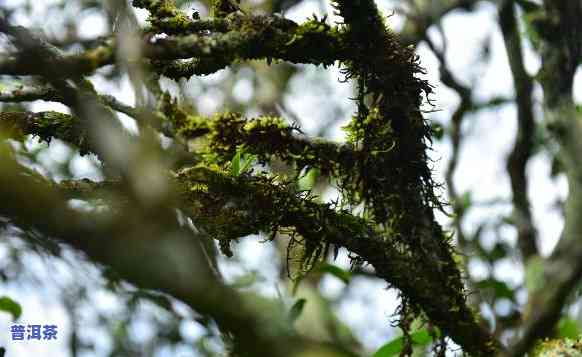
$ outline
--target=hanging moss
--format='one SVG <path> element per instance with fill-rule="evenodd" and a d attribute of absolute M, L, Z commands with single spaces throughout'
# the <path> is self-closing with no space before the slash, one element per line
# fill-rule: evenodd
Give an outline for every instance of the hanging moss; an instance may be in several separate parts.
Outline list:
<path fill-rule="evenodd" d="M 431 132 L 419 109 L 423 96 L 431 92 L 431 88 L 427 82 L 417 77 L 424 73 L 412 48 L 403 47 L 396 37 L 386 26 L 373 0 L 348 1 L 338 0 L 333 4 L 345 21 L 345 32 L 353 47 L 353 55 L 349 60 L 343 61 L 345 79 L 355 79 L 358 85 L 358 93 L 356 97 L 357 111 L 352 121 L 346 128 L 350 142 L 362 151 L 362 157 L 353 172 L 345 172 L 339 184 L 353 204 L 363 204 L 372 217 L 387 230 L 409 256 L 424 272 L 412 286 L 404 283 L 398 287 L 407 295 L 409 303 L 422 307 L 428 317 L 469 352 L 479 355 L 493 353 L 494 347 L 491 337 L 486 333 L 470 326 L 477 326 L 474 313 L 466 307 L 464 287 L 459 270 L 453 258 L 454 252 L 448 238 L 434 218 L 433 208 L 441 208 L 441 203 L 434 191 L 435 184 L 432 179 L 427 152 Z M 438 284 L 441 291 L 424 292 L 418 289 L 426 278 L 426 285 Z M 466 326 L 467 330 L 460 329 L 460 325 Z M 439 304 L 436 299 L 443 299 Z"/>
<path fill-rule="evenodd" d="M 204 227 L 220 242 L 225 254 L 230 255 L 230 241 L 252 234 L 263 232 L 276 232 L 288 226 L 293 235 L 298 234 L 306 238 L 303 242 L 305 247 L 304 268 L 309 269 L 312 262 L 316 261 L 324 252 L 329 244 L 322 232 L 324 222 L 319 208 L 315 209 L 317 204 L 308 198 L 299 196 L 292 188 L 292 182 L 281 181 L 277 178 L 263 174 L 254 176 L 246 175 L 232 177 L 215 165 L 199 165 L 192 168 L 180 171 L 177 176 L 182 197 L 188 197 L 189 204 L 185 204 L 185 210 L 190 213 L 196 223 Z"/>
<path fill-rule="evenodd" d="M 466 306 L 464 289 L 449 237 L 435 221 L 432 209 L 441 207 L 431 175 L 427 153 L 431 131 L 419 109 L 424 96 L 431 92 L 431 87 L 418 76 L 423 73 L 413 49 L 401 45 L 396 35 L 387 28 L 373 0 L 338 0 L 333 3 L 346 23 L 332 27 L 323 19 L 313 18 L 300 25 L 277 16 L 249 16 L 241 14 L 232 0 L 213 0 L 215 20 L 203 22 L 189 19 L 173 7 L 169 1 L 135 0 L 133 4 L 150 10 L 152 31 L 181 34 L 163 39 L 143 49 L 147 56 L 159 60 L 151 64 L 153 68 L 176 78 L 221 68 L 232 62 L 254 59 L 281 59 L 285 61 L 329 65 L 340 60 L 345 80 L 354 80 L 357 85 L 357 111 L 346 129 L 349 143 L 342 145 L 304 138 L 280 118 L 265 116 L 247 120 L 237 113 L 219 113 L 210 118 L 192 115 L 181 110 L 166 93 L 156 109 L 165 115 L 165 127 L 179 140 L 204 139 L 203 152 L 207 161 L 198 166 L 180 171 L 177 177 L 183 196 L 187 198 L 184 207 L 196 221 L 220 241 L 223 252 L 231 256 L 230 242 L 246 235 L 261 232 L 286 232 L 292 237 L 291 244 L 305 245 L 304 268 L 309 269 L 327 250 L 330 244 L 338 244 L 363 257 L 374 266 L 378 275 L 400 289 L 407 297 L 407 311 L 424 312 L 429 319 L 468 351 L 480 355 L 494 354 L 494 345 L 489 335 L 480 328 L 475 313 Z M 294 166 L 298 172 L 307 167 L 315 167 L 336 178 L 343 197 L 350 205 L 364 207 L 363 219 L 334 207 L 318 204 L 309 196 L 293 190 L 295 183 L 263 174 L 231 176 L 224 169 L 241 146 L 265 163 L 275 156 Z M 199 31 L 216 26 L 211 34 Z M 183 58 L 189 61 L 174 61 Z"/>

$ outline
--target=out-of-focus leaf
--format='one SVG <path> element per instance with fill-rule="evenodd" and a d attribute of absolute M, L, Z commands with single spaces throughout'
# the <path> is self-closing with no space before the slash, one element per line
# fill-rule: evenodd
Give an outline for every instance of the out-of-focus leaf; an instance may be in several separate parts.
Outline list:
<path fill-rule="evenodd" d="M 398 355 L 402 350 L 404 345 L 404 341 L 402 337 L 399 337 L 386 344 L 381 347 L 374 353 L 373 357 L 389 357 Z"/>
<path fill-rule="evenodd" d="M 381 347 L 374 353 L 373 357 L 390 357 L 398 355 L 402 350 L 404 346 L 404 337 L 398 337 L 387 343 Z M 427 329 L 422 329 L 415 332 L 410 335 L 413 346 L 419 346 L 417 347 L 425 346 L 432 342 L 433 338 L 430 333 Z"/>
<path fill-rule="evenodd" d="M 499 242 L 494 246 L 494 247 L 492 251 L 488 253 L 487 258 L 490 262 L 492 262 L 505 258 L 508 254 L 511 248 L 509 248 L 506 244 Z"/>
<path fill-rule="evenodd" d="M 508 225 L 512 225 L 515 226 L 516 224 L 515 217 L 514 217 L 511 215 L 506 215 L 501 218 L 501 222 Z"/>
<path fill-rule="evenodd" d="M 471 206 L 473 202 L 472 198 L 472 194 L 471 191 L 466 191 L 460 198 L 460 207 L 462 211 L 467 211 Z"/>
<path fill-rule="evenodd" d="M 292 323 L 296 321 L 297 319 L 301 314 L 306 304 L 307 300 L 302 298 L 297 300 L 291 308 L 289 314 L 289 318 Z"/>
<path fill-rule="evenodd" d="M 576 339 L 582 334 L 582 330 L 580 328 L 579 323 L 575 320 L 569 317 L 565 317 L 560 320 L 558 326 L 558 332 L 560 338 L 569 338 Z"/>
<path fill-rule="evenodd" d="M 329 264 L 323 264 L 319 269 L 321 272 L 328 273 L 334 276 L 342 281 L 346 284 L 350 284 L 349 283 L 352 277 L 352 273 L 335 265 Z"/>
<path fill-rule="evenodd" d="M 231 287 L 236 288 L 245 288 L 249 287 L 258 282 L 264 280 L 257 272 L 253 271 L 238 277 L 230 284 Z"/>
<path fill-rule="evenodd" d="M 525 283 L 527 289 L 530 292 L 538 291 L 540 289 L 544 286 L 544 263 L 542 258 L 538 257 L 533 258 L 529 259 L 526 266 Z"/>
<path fill-rule="evenodd" d="M 1 298 L 0 296 L 0 311 L 3 311 L 8 313 L 11 314 L 14 320 L 18 319 L 21 315 L 22 313 L 22 309 L 21 305 L 12 299 L 6 296 L 2 296 Z"/>
<path fill-rule="evenodd" d="M 515 301 L 514 290 L 509 287 L 506 283 L 492 278 L 489 278 L 476 282 L 476 287 L 480 290 L 490 290 L 494 295 L 498 299 L 502 298 L 506 298 L 512 301 Z"/>

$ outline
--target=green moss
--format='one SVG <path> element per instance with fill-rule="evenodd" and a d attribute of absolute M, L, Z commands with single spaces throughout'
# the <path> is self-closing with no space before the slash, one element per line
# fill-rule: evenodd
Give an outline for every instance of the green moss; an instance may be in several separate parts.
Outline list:
<path fill-rule="evenodd" d="M 341 230 L 341 234 L 362 235 L 367 231 L 366 221 L 354 217 L 346 212 L 336 211 L 329 206 L 317 203 L 313 198 L 295 190 L 294 182 L 265 174 L 232 176 L 215 165 L 202 164 L 195 167 L 180 171 L 176 177 L 183 197 L 187 197 L 188 203 L 184 209 L 190 213 L 196 223 L 201 224 L 217 239 L 224 243 L 225 253 L 230 254 L 228 242 L 250 234 L 262 232 L 269 233 L 281 232 L 290 236 L 290 249 L 296 246 L 302 246 L 301 267 L 303 273 L 311 269 L 321 258 L 325 256 L 331 242 L 337 241 L 337 229 Z M 201 185 L 207 189 L 198 189 Z"/>
<path fill-rule="evenodd" d="M 316 167 L 320 169 L 322 174 L 327 176 L 331 175 L 335 176 L 340 173 L 340 167 L 345 167 L 351 169 L 358 160 L 358 153 L 352 150 L 351 145 L 340 145 L 321 139 L 307 139 L 293 133 L 297 130 L 280 117 L 264 116 L 248 119 L 236 113 L 218 113 L 211 117 L 186 116 L 180 121 L 182 125 L 175 128 L 178 136 L 185 140 L 197 140 L 203 135 L 205 139 L 205 146 L 201 149 L 210 161 L 214 160 L 224 164 L 231 161 L 239 146 L 244 146 L 247 153 L 257 156 L 260 162 L 267 162 L 275 156 L 295 168 L 297 176 L 305 167 Z"/>
<path fill-rule="evenodd" d="M 278 45 L 278 50 L 282 52 L 292 62 L 294 57 L 306 57 L 310 61 L 319 62 L 324 65 L 332 65 L 335 61 L 343 58 L 343 52 L 349 50 L 342 31 L 336 27 L 332 27 L 326 23 L 326 18 L 318 19 L 314 17 L 297 27 L 291 34 L 290 38 L 285 42 Z M 330 56 L 330 49 L 325 44 L 331 43 L 335 45 L 335 55 Z"/>
<path fill-rule="evenodd" d="M 164 115 L 167 122 L 164 124 L 170 125 L 172 131 L 176 131 L 177 129 L 187 125 L 188 121 L 188 113 L 181 109 L 178 104 L 177 99 L 173 99 L 168 92 L 164 92 L 161 96 L 158 102 L 158 110 Z"/>
<path fill-rule="evenodd" d="M 156 60 L 151 60 L 151 67 L 154 72 L 167 77 L 171 79 L 178 80 L 182 78 L 188 79 L 194 75 L 205 75 L 217 72 L 218 70 L 222 69 L 235 62 L 234 57 L 226 55 L 219 58 L 195 58 L 188 60 L 176 60 L 172 61 Z"/>
<path fill-rule="evenodd" d="M 180 34 L 187 34 L 196 27 L 191 18 L 190 18 L 176 7 L 173 1 L 167 0 L 133 0 L 133 6 L 147 9 L 150 13 L 148 20 L 151 26 L 150 32 L 157 33 L 166 33 L 171 35 Z"/>
<path fill-rule="evenodd" d="M 538 344 L 534 349 L 531 356 L 538 357 L 560 357 L 564 356 L 573 357 L 582 357 L 582 339 L 573 340 L 573 339 L 566 338 L 564 339 L 560 339 L 546 340 Z"/>
<path fill-rule="evenodd" d="M 346 80 L 354 79 L 357 84 L 357 112 L 347 127 L 348 143 L 344 146 L 294 136 L 294 129 L 281 119 L 267 116 L 247 119 L 236 113 L 219 113 L 210 118 L 190 115 L 179 109 L 177 103 L 166 94 L 158 109 L 167 116 L 167 123 L 179 139 L 190 140 L 205 136 L 205 164 L 179 172 L 178 178 L 189 201 L 187 206 L 192 216 L 220 241 L 224 254 L 231 255 L 230 242 L 248 234 L 263 232 L 286 232 L 292 237 L 291 243 L 304 246 L 303 267 L 308 270 L 325 253 L 330 243 L 344 244 L 373 263 L 378 273 L 403 291 L 412 310 L 418 312 L 421 306 L 431 320 L 470 352 L 478 351 L 493 352 L 492 340 L 479 329 L 474 313 L 466 306 L 463 286 L 448 237 L 434 219 L 433 208 L 442 205 L 435 194 L 426 152 L 431 132 L 419 109 L 423 96 L 431 90 L 427 82 L 418 78 L 423 71 L 412 48 L 401 46 L 396 35 L 387 28 L 373 0 L 337 0 L 334 4 L 346 23 L 339 27 L 332 27 L 323 19 L 314 18 L 300 25 L 278 17 L 241 15 L 232 1 L 213 0 L 214 16 L 219 16 L 229 31 L 211 36 L 179 36 L 163 42 L 181 58 L 196 57 L 217 63 L 216 68 L 235 61 L 262 58 L 329 65 L 340 59 Z M 275 156 L 292 165 L 300 172 L 307 167 L 319 167 L 324 175 L 334 175 L 346 204 L 364 207 L 363 219 L 337 212 L 334 207 L 316 204 L 312 198 L 294 190 L 295 183 L 262 174 L 251 175 L 247 173 L 234 177 L 222 172 L 241 145 L 264 162 Z M 166 1 L 137 1 L 149 9 L 156 18 L 152 23 L 173 31 L 192 24 L 168 6 Z M 201 70 L 199 59 L 186 62 L 159 63 L 154 65 L 178 76 Z M 347 231 L 350 237 L 357 236 L 360 241 L 343 239 Z M 368 239 L 373 231 L 380 238 Z"/>
<path fill-rule="evenodd" d="M 114 46 L 104 45 L 91 50 L 89 50 L 77 56 L 73 55 L 73 56 L 64 57 L 63 61 L 65 62 L 62 67 L 70 69 L 72 73 L 90 73 L 101 67 L 105 64 L 112 64 L 115 60 L 115 50 Z"/>
<path fill-rule="evenodd" d="M 179 13 L 167 18 L 162 21 L 152 19 L 150 22 L 153 26 L 157 26 L 162 32 L 173 34 L 183 33 L 185 29 L 187 29 L 191 26 L 192 20 L 184 14 Z"/>
<path fill-rule="evenodd" d="M 357 112 L 346 129 L 349 141 L 362 152 L 361 157 L 353 169 L 340 173 L 340 187 L 352 205 L 362 204 L 371 219 L 381 225 L 394 244 L 407 254 L 413 265 L 419 269 L 412 282 L 400 281 L 396 284 L 404 293 L 410 305 L 424 311 L 430 320 L 469 352 L 479 354 L 493 354 L 492 339 L 478 327 L 474 314 L 466 305 L 464 288 L 449 239 L 435 221 L 432 210 L 443 206 L 434 192 L 435 184 L 432 179 L 427 152 L 431 132 L 419 109 L 423 96 L 432 91 L 427 82 L 418 78 L 423 71 L 412 48 L 402 46 L 396 36 L 387 28 L 373 0 L 335 0 L 335 7 L 345 21 L 345 36 L 353 49 L 351 57 L 343 62 L 346 79 L 355 79 L 358 85 L 356 98 Z M 389 274 L 400 275 L 399 268 L 395 265 Z"/>
<path fill-rule="evenodd" d="M 194 139 L 200 136 L 207 134 L 210 130 L 208 123 L 208 119 L 204 117 L 193 115 L 189 115 L 182 120 L 177 122 L 182 123 L 176 129 L 176 134 L 181 137 L 192 139 Z"/>
<path fill-rule="evenodd" d="M 82 154 L 86 154 L 90 152 L 86 131 L 82 127 L 80 121 L 76 117 L 66 114 L 54 111 L 47 111 L 38 113 L 28 112 L 4 112 L 0 113 L 0 125 L 4 129 L 13 137 L 17 138 L 23 135 L 32 135 L 37 137 L 42 141 L 49 143 L 54 137 L 77 146 Z"/>
<path fill-rule="evenodd" d="M 240 10 L 239 4 L 239 0 L 211 0 L 211 5 L 212 13 L 214 17 L 225 17 L 232 13 Z"/>

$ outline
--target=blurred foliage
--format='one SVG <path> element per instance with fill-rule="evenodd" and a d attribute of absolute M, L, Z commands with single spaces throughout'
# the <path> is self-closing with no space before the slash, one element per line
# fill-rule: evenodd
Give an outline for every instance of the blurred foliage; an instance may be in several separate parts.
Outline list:
<path fill-rule="evenodd" d="M 0 296 L 0 311 L 3 311 L 10 314 L 12 316 L 13 320 L 16 320 L 21 316 L 22 312 L 22 308 L 20 304 L 12 299 L 6 296 L 2 296 L 1 298 Z"/>

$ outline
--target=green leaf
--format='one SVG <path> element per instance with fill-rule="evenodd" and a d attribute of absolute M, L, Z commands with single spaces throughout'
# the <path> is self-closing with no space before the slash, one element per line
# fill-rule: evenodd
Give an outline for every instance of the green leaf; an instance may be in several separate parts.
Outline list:
<path fill-rule="evenodd" d="M 489 278 L 476 282 L 476 287 L 480 290 L 486 290 L 490 289 L 493 294 L 496 298 L 506 298 L 512 301 L 515 301 L 514 290 L 509 287 L 505 282 L 499 281 L 493 278 Z"/>
<path fill-rule="evenodd" d="M 473 202 L 472 198 L 472 194 L 471 191 L 464 192 L 460 199 L 460 206 L 462 210 L 463 211 L 467 211 L 471 206 Z"/>
<path fill-rule="evenodd" d="M 299 190 L 312 190 L 315 185 L 320 174 L 320 170 L 317 168 L 312 168 L 307 171 L 305 175 L 304 175 L 299 179 L 298 184 Z"/>
<path fill-rule="evenodd" d="M 501 242 L 497 242 L 491 251 L 486 257 L 488 261 L 493 262 L 500 260 L 504 258 L 508 255 L 511 248 L 508 247 L 507 244 Z"/>
<path fill-rule="evenodd" d="M 306 303 L 306 299 L 302 298 L 297 300 L 291 308 L 290 313 L 289 311 L 289 316 L 291 323 L 295 322 L 302 312 Z"/>
<path fill-rule="evenodd" d="M 398 355 L 402 350 L 404 346 L 404 337 L 400 337 L 396 338 L 381 347 L 374 353 L 373 357 L 390 357 Z M 411 339 L 412 345 L 420 347 L 425 346 L 432 342 L 433 338 L 430 333 L 427 329 L 422 329 L 415 332 L 410 335 Z M 437 337 L 439 334 L 437 331 Z"/>
<path fill-rule="evenodd" d="M 402 351 L 404 344 L 404 340 L 401 336 L 384 345 L 374 353 L 373 357 L 389 357 L 397 355 Z"/>
<path fill-rule="evenodd" d="M 558 326 L 558 332 L 560 338 L 566 338 L 577 339 L 582 333 L 578 322 L 574 319 L 567 317 L 560 319 Z"/>
<path fill-rule="evenodd" d="M 231 176 L 235 177 L 239 176 L 241 172 L 240 169 L 241 154 L 241 150 L 239 148 L 231 161 Z"/>
<path fill-rule="evenodd" d="M 231 161 L 231 176 L 237 177 L 245 172 L 255 163 L 257 159 L 257 155 L 246 155 L 246 149 L 242 146 L 237 147 L 237 151 Z"/>
<path fill-rule="evenodd" d="M 247 288 L 260 281 L 264 281 L 264 278 L 259 275 L 256 271 L 252 271 L 252 272 L 247 273 L 240 276 L 235 279 L 230 285 L 233 288 L 239 289 L 243 288 Z"/>
<path fill-rule="evenodd" d="M 12 315 L 14 320 L 18 319 L 21 316 L 22 312 L 22 308 L 20 304 L 10 298 L 6 296 L 2 296 L 1 298 L 0 296 L 0 311 L 3 311 L 8 313 Z"/>
<path fill-rule="evenodd" d="M 526 265 L 525 284 L 528 292 L 532 292 L 539 291 L 544 285 L 544 260 L 540 257 L 533 257 L 528 260 Z"/>
<path fill-rule="evenodd" d="M 413 345 L 422 346 L 429 345 L 427 344 L 431 343 L 433 338 L 427 329 L 422 329 L 418 331 L 417 331 L 410 335 L 413 343 Z"/>
<path fill-rule="evenodd" d="M 352 277 L 352 273 L 335 265 L 329 264 L 323 264 L 319 269 L 320 271 L 324 273 L 328 273 L 334 276 L 342 281 L 346 284 L 350 284 L 349 283 Z"/>
<path fill-rule="evenodd" d="M 247 155 L 242 158 L 244 158 L 242 167 L 241 167 L 239 175 L 244 173 L 256 162 L 257 158 L 257 156 L 255 155 Z"/>

